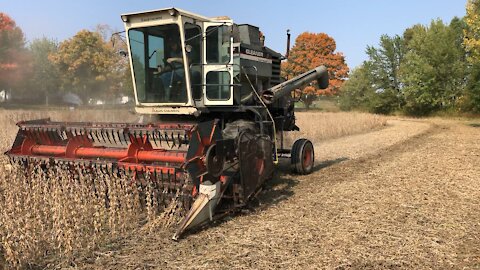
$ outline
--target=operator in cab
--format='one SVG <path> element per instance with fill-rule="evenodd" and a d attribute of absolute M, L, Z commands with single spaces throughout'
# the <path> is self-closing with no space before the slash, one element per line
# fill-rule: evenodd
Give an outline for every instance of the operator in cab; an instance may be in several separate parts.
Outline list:
<path fill-rule="evenodd" d="M 159 70 L 158 74 L 162 84 L 164 92 L 164 99 L 169 101 L 178 102 L 182 102 L 185 97 L 179 96 L 186 93 L 180 89 L 184 88 L 183 84 L 185 80 L 184 63 L 180 42 L 178 38 L 169 37 L 166 41 L 165 58 L 163 67 L 159 66 Z"/>

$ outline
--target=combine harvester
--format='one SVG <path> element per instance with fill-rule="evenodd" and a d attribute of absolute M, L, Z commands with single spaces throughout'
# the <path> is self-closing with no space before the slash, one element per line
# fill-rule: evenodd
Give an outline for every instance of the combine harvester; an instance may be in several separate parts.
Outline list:
<path fill-rule="evenodd" d="M 173 8 L 121 15 L 125 27 L 136 100 L 136 112 L 148 119 L 149 123 L 109 123 L 53 122 L 47 119 L 19 122 L 19 131 L 11 149 L 6 153 L 13 162 L 24 164 L 45 164 L 55 166 L 60 163 L 85 169 L 98 167 L 107 168 L 112 174 L 122 170 L 135 179 L 143 179 L 134 183 L 141 186 L 145 179 L 152 181 L 157 189 L 159 208 L 165 207 L 174 200 L 179 202 L 177 212 L 181 217 L 173 239 L 178 239 L 185 230 L 203 224 L 219 215 L 232 212 L 245 206 L 271 176 L 275 166 L 282 157 L 290 158 L 293 171 L 299 174 L 311 174 L 314 164 L 313 143 L 305 139 L 297 140 L 290 149 L 283 145 L 283 131 L 300 130 L 295 124 L 293 91 L 317 79 L 320 89 L 328 86 L 328 71 L 323 65 L 285 82 L 280 81 L 280 64 L 283 56 L 263 45 L 264 39 L 257 27 L 246 24 L 235 24 L 227 17 L 210 18 Z"/>

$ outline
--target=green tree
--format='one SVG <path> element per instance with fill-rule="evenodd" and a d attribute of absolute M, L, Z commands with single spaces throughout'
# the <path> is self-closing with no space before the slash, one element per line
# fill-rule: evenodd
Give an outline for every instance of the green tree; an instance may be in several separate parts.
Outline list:
<path fill-rule="evenodd" d="M 480 0 L 468 0 L 467 4 L 465 20 L 464 39 L 464 43 L 467 53 L 467 59 L 469 64 L 468 71 L 468 76 L 466 92 L 463 102 L 463 106 L 465 110 L 470 110 L 479 113 L 480 111 Z"/>
<path fill-rule="evenodd" d="M 348 80 L 343 84 L 339 96 L 339 102 L 341 110 L 358 110 L 369 111 L 371 110 L 370 105 L 373 97 L 376 93 L 372 83 L 371 72 L 365 65 L 361 65 L 353 70 L 350 75 Z"/>
<path fill-rule="evenodd" d="M 29 76 L 28 88 L 44 94 L 48 106 L 48 97 L 57 92 L 60 87 L 60 74 L 57 66 L 49 58 L 50 55 L 57 53 L 58 49 L 58 43 L 55 41 L 44 37 L 44 38 L 35 40 L 31 42 L 29 48 L 32 60 L 32 69 L 31 76 Z"/>
<path fill-rule="evenodd" d="M 378 113 L 390 113 L 396 110 L 400 110 L 409 114 L 420 115 L 428 114 L 437 110 L 449 110 L 456 109 L 465 94 L 466 76 L 466 58 L 463 46 L 465 23 L 462 19 L 454 18 L 448 26 L 440 20 L 433 20 L 429 26 L 417 25 L 405 30 L 403 37 L 397 36 L 391 37 L 384 35 L 380 38 L 379 47 L 367 47 L 368 60 L 364 62 L 362 66 L 353 73 L 343 89 L 345 93 L 339 101 L 344 108 L 362 109 Z M 478 86 L 479 74 L 470 80 L 473 89 Z"/>
<path fill-rule="evenodd" d="M 452 25 L 446 25 L 440 20 L 433 20 L 429 27 L 423 26 L 416 26 L 408 32 L 411 36 L 407 47 L 408 51 L 404 59 L 400 72 L 405 100 L 405 104 L 404 109 L 407 113 L 419 115 L 427 114 L 440 109 L 450 109 L 455 107 L 457 100 L 463 93 L 465 78 L 465 72 L 464 51 L 459 42 L 463 33 L 456 23 L 459 21 L 452 21 Z"/>
<path fill-rule="evenodd" d="M 377 48 L 368 45 L 366 52 L 369 58 L 364 64 L 367 69 L 370 73 L 371 82 L 376 91 L 377 95 L 372 96 L 370 101 L 370 111 L 381 113 L 389 113 L 400 108 L 403 103 L 402 87 L 399 77 L 399 71 L 405 55 L 405 43 L 403 38 L 397 35 L 392 37 L 383 34 L 380 39 L 379 47 Z"/>
<path fill-rule="evenodd" d="M 468 53 L 468 61 L 475 64 L 480 62 L 480 0 L 468 0 L 467 3 L 465 20 L 466 24 L 464 40 L 465 47 Z"/>
<path fill-rule="evenodd" d="M 66 92 L 73 92 L 79 95 L 85 101 L 94 97 L 108 98 L 113 99 L 120 88 L 120 75 L 117 68 L 117 63 L 120 56 L 116 52 L 110 43 L 104 40 L 99 33 L 85 30 L 81 30 L 72 38 L 61 43 L 57 52 L 51 55 L 51 59 L 58 67 L 62 75 L 61 87 Z"/>
<path fill-rule="evenodd" d="M 376 48 L 368 45 L 366 52 L 370 59 L 366 63 L 370 68 L 376 87 L 382 89 L 390 89 L 397 92 L 400 92 L 400 82 L 398 76 L 398 72 L 405 53 L 404 42 L 403 38 L 397 35 L 398 36 L 391 37 L 387 35 L 382 35 L 380 38 L 380 47 Z"/>
<path fill-rule="evenodd" d="M 399 109 L 403 103 L 402 85 L 399 76 L 399 72 L 405 53 L 405 44 L 403 38 L 399 36 L 395 36 L 381 35 L 379 47 L 368 46 L 366 52 L 369 58 L 364 63 L 351 74 L 350 78 L 344 85 L 341 90 L 340 105 L 343 109 L 357 109 L 364 110 L 376 113 L 382 113 L 387 114 Z"/>

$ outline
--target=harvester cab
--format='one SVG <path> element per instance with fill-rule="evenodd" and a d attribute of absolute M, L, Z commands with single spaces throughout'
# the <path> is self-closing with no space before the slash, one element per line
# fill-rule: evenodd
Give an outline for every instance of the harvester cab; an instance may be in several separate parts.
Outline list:
<path fill-rule="evenodd" d="M 209 106 L 233 106 L 233 53 L 232 49 L 233 37 L 230 35 L 233 23 L 230 19 L 226 18 L 211 19 L 176 9 L 172 8 L 157 11 L 131 14 L 125 14 L 121 16 L 125 24 L 129 49 L 136 100 L 136 111 L 141 114 L 174 114 L 187 115 L 200 114 Z"/>
<path fill-rule="evenodd" d="M 134 179 L 143 179 L 132 183 L 142 189 L 146 179 L 158 190 L 154 194 L 158 209 L 173 209 L 178 216 L 177 229 L 173 238 L 177 239 L 185 230 L 244 207 L 270 177 L 280 157 L 290 158 L 293 171 L 300 174 L 308 174 L 314 169 L 314 146 L 309 140 L 299 139 L 291 147 L 284 147 L 283 132 L 296 130 L 292 91 L 316 80 L 320 88 L 328 87 L 328 73 L 324 65 L 283 82 L 279 74 L 282 55 L 264 46 L 264 37 L 257 27 L 246 24 L 236 24 L 227 17 L 210 18 L 173 8 L 159 10 L 120 15 L 125 25 L 129 57 L 134 85 L 136 112 L 150 120 L 144 123 L 76 123 L 54 122 L 47 119 L 19 122 L 19 131 L 11 149 L 6 153 L 12 161 L 26 165 L 40 163 L 54 166 L 60 163 L 85 169 L 99 167 L 115 173 L 123 171 Z"/>

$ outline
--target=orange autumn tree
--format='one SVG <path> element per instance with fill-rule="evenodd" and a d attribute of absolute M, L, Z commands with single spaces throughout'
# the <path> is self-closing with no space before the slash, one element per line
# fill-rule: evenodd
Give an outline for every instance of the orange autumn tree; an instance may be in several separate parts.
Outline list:
<path fill-rule="evenodd" d="M 14 20 L 5 13 L 0 12 L 0 91 L 4 89 L 18 88 L 18 84 L 21 82 L 28 64 L 27 57 L 27 53 L 25 47 L 25 41 L 23 32 L 16 24 Z"/>
<path fill-rule="evenodd" d="M 316 67 L 321 65 L 325 65 L 329 72 L 329 87 L 324 90 L 318 89 L 316 84 L 312 84 L 301 89 L 301 99 L 304 104 L 308 108 L 317 97 L 323 95 L 336 95 L 342 84 L 348 76 L 349 69 L 345 61 L 345 58 L 341 52 L 336 52 L 336 44 L 333 38 L 324 33 L 314 33 L 304 32 L 298 36 L 292 49 L 290 50 L 288 60 L 282 64 L 282 76 L 289 79 Z"/>

